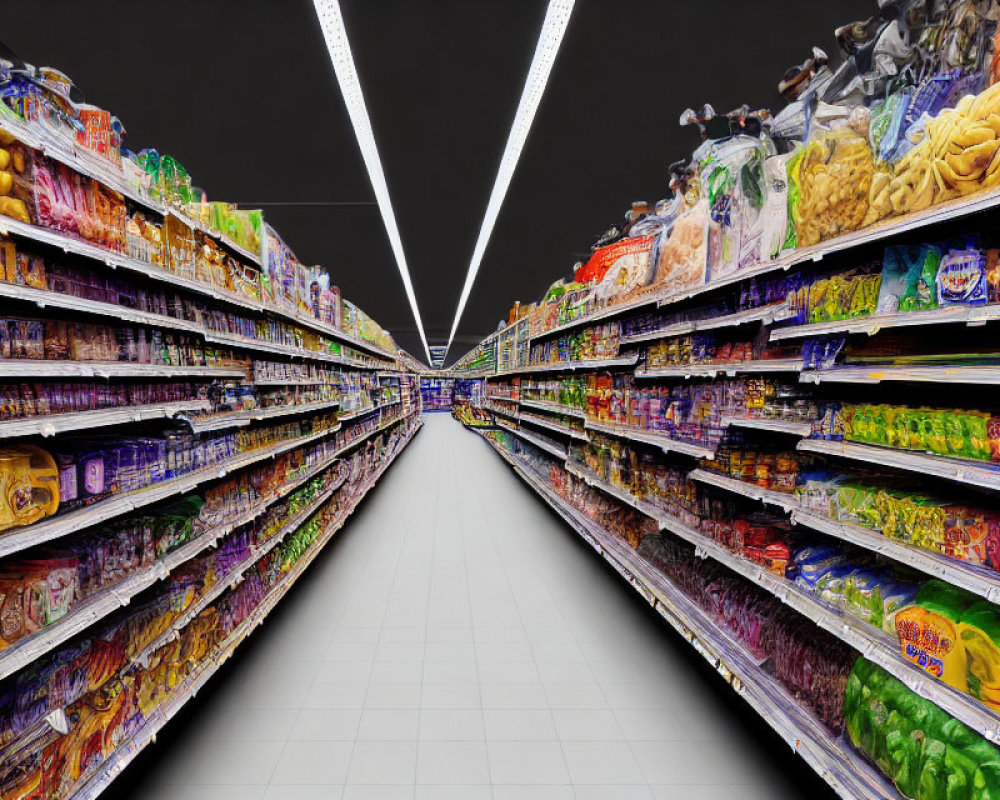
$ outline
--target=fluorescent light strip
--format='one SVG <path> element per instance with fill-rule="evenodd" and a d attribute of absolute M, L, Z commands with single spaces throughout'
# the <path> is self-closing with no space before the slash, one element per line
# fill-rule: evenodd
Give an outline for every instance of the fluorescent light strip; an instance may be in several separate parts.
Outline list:
<path fill-rule="evenodd" d="M 400 237 L 381 163 L 339 4 L 337 0 L 314 0 L 314 4 L 335 72 L 371 182 L 408 299 L 429 364 L 431 356 Z"/>
<path fill-rule="evenodd" d="M 550 0 L 537 45 L 500 165 L 462 291 L 445 350 L 446 355 L 452 343 L 504 199 L 511 181 L 549 77 L 576 0 Z"/>

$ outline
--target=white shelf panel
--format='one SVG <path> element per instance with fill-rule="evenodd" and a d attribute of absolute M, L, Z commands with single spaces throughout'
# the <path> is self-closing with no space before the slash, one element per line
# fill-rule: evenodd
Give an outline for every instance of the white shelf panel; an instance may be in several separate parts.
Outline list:
<path fill-rule="evenodd" d="M 677 452 L 697 458 L 707 458 L 714 456 L 714 449 L 704 446 L 673 439 L 665 434 L 654 431 L 647 431 L 629 426 L 606 423 L 601 423 L 588 419 L 584 423 L 586 429 L 592 430 L 622 438 L 651 445 L 659 448 L 666 452 Z"/>
<path fill-rule="evenodd" d="M 510 375 L 551 372 L 567 372 L 579 370 L 587 371 L 632 366 L 636 365 L 639 353 L 635 353 L 629 356 L 613 358 L 567 361 L 556 363 L 533 365 L 526 365 L 494 374 L 489 377 L 502 377 Z"/>
<path fill-rule="evenodd" d="M 657 304 L 662 295 L 657 293 L 648 295 L 633 301 L 605 307 L 583 317 L 564 323 L 542 332 L 530 336 L 528 341 L 535 341 L 551 337 L 582 326 L 590 325 L 642 308 Z"/>
<path fill-rule="evenodd" d="M 636 379 L 711 377 L 722 375 L 733 376 L 740 374 L 755 373 L 802 372 L 804 362 L 800 359 L 763 359 L 721 364 L 696 364 L 659 367 L 636 370 L 635 375 Z"/>
<path fill-rule="evenodd" d="M 34 435 L 49 437 L 64 432 L 104 427 L 157 419 L 167 419 L 189 412 L 207 410 L 207 401 L 194 400 L 154 405 L 143 405 L 59 414 L 54 414 L 4 421 L 0 421 L 0 439 Z"/>
<path fill-rule="evenodd" d="M 562 461 L 566 460 L 568 456 L 567 452 L 564 448 L 560 448 L 539 437 L 533 435 L 529 432 L 521 429 L 508 428 L 504 426 L 506 430 L 508 430 L 515 435 Z"/>
<path fill-rule="evenodd" d="M 514 470 L 649 602 L 706 658 L 719 673 L 808 763 L 844 797 L 853 800 L 900 800 L 900 796 L 882 775 L 872 768 L 841 738 L 834 739 L 819 721 L 788 694 L 787 690 L 735 641 L 653 567 L 609 532 L 596 525 L 498 447 L 489 442 Z"/>
<path fill-rule="evenodd" d="M 585 432 L 573 429 L 558 423 L 553 420 L 547 420 L 542 418 L 524 414 L 522 413 L 519 418 L 520 422 L 539 426 L 564 435 L 577 440 L 588 441 L 588 437 Z"/>
<path fill-rule="evenodd" d="M 695 469 L 690 472 L 688 477 L 693 480 L 720 488 L 781 508 L 788 513 L 798 507 L 796 499 L 794 494 L 771 490 L 738 480 L 703 469 Z"/>
<path fill-rule="evenodd" d="M 685 321 L 674 323 L 658 330 L 629 336 L 622 336 L 619 341 L 621 346 L 663 339 L 679 335 L 684 335 L 694 332 L 742 325 L 757 322 L 768 324 L 787 315 L 788 311 L 788 304 L 784 302 L 701 320 Z"/>
<path fill-rule="evenodd" d="M 833 321 L 792 326 L 773 330 L 770 335 L 770 341 L 788 340 L 822 335 L 858 333 L 873 336 L 883 329 L 905 327 L 962 323 L 973 325 L 983 324 L 1000 319 L 1000 306 L 949 306 L 930 310 L 886 315 L 876 315 Z"/>
<path fill-rule="evenodd" d="M 201 334 L 205 329 L 198 323 L 169 316 L 142 311 L 115 304 L 89 300 L 55 292 L 3 282 L 0 282 L 0 298 L 18 300 L 33 303 L 40 309 L 55 308 L 98 315 L 115 319 L 163 328 Z"/>
<path fill-rule="evenodd" d="M 722 423 L 723 427 L 736 427 L 768 431 L 804 437 L 810 436 L 812 430 L 812 422 L 799 422 L 788 420 L 749 418 L 743 417 L 722 417 Z"/>
<path fill-rule="evenodd" d="M 49 377 L 88 378 L 162 378 L 185 377 L 216 378 L 245 378 L 244 369 L 237 367 L 187 366 L 179 366 L 117 362 L 85 361 L 67 361 L 12 359 L 0 360 L 0 378 L 45 378 Z"/>
<path fill-rule="evenodd" d="M 887 447 L 842 441 L 815 439 L 803 439 L 797 443 L 797 449 L 914 472 L 991 489 L 1000 489 L 1000 467 L 984 462 L 959 459 Z"/>
<path fill-rule="evenodd" d="M 985 384 L 995 385 L 1000 383 L 1000 366 L 978 365 L 943 365 L 931 366 L 873 365 L 871 366 L 844 366 L 827 369 L 803 371 L 800 376 L 800 381 L 804 383 L 840 383 L 877 384 L 885 381 L 968 384 L 978 385 Z"/>
<path fill-rule="evenodd" d="M 186 421 L 195 433 L 201 433 L 224 429 L 232 427 L 245 427 L 256 421 L 272 419 L 284 416 L 303 414 L 335 409 L 339 406 L 340 400 L 335 400 L 288 406 L 284 406 L 227 413 L 206 417 L 195 417 Z"/>
<path fill-rule="evenodd" d="M 520 403 L 521 407 L 533 408 L 570 417 L 582 419 L 586 418 L 586 413 L 584 409 L 576 407 L 572 407 L 556 402 L 532 400 L 521 398 Z"/>

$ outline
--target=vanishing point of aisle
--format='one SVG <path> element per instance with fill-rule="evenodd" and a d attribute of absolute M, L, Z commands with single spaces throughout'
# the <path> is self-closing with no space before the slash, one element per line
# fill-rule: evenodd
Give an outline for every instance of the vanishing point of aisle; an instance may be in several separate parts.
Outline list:
<path fill-rule="evenodd" d="M 831 798 L 828 790 L 645 603 L 513 474 L 485 442 L 446 415 L 430 414 L 423 429 L 297 586 L 212 683 L 112 788 L 111 797 L 147 800 L 376 800 L 778 800 Z"/>

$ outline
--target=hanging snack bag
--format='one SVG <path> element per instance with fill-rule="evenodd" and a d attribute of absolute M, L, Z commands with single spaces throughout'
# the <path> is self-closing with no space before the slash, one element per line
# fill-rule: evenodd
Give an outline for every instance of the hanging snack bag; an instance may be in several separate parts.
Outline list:
<path fill-rule="evenodd" d="M 662 241 L 657 266 L 656 283 L 667 289 L 677 289 L 704 284 L 707 278 L 708 234 L 709 212 L 708 201 L 702 198 L 692 207 L 678 216 L 671 228 L 665 228 L 661 234 Z"/>
<path fill-rule="evenodd" d="M 987 299 L 987 280 L 986 257 L 983 251 L 977 248 L 970 247 L 962 250 L 949 250 L 941 260 L 936 278 L 937 290 L 937 301 L 939 306 L 960 305 L 983 305 Z"/>
<path fill-rule="evenodd" d="M 903 311 L 925 310 L 937 307 L 936 290 L 937 273 L 941 258 L 941 250 L 933 245 L 904 246 L 887 246 L 883 263 L 882 278 L 877 308 L 877 314 L 893 314 Z"/>

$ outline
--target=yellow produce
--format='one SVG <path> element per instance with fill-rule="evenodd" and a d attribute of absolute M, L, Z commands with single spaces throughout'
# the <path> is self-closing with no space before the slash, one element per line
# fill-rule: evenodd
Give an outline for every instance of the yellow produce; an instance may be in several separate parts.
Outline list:
<path fill-rule="evenodd" d="M 22 200 L 9 197 L 0 197 L 0 215 L 8 216 L 26 223 L 31 223 L 29 212 L 25 204 Z"/>
<path fill-rule="evenodd" d="M 9 150 L 4 149 L 0 148 L 0 170 L 6 170 L 10 163 L 11 159 L 11 155 Z"/>
<path fill-rule="evenodd" d="M 936 117 L 927 120 L 916 144 L 889 170 L 877 173 L 871 184 L 866 225 L 888 216 L 922 210 L 933 204 L 1000 185 L 1000 84 L 995 84 L 977 96 L 968 95 L 962 98 L 954 109 L 945 110 Z"/>
<path fill-rule="evenodd" d="M 13 176 L 10 172 L 4 171 L 0 171 L 0 195 L 4 196 L 9 195 L 13 186 Z"/>
<path fill-rule="evenodd" d="M 850 128 L 845 126 L 827 132 L 806 146 L 798 171 L 800 187 L 800 199 L 794 210 L 796 232 L 799 246 L 807 246 L 858 228 L 864 222 L 868 210 L 870 189 L 874 174 L 874 164 L 867 141 Z"/>

